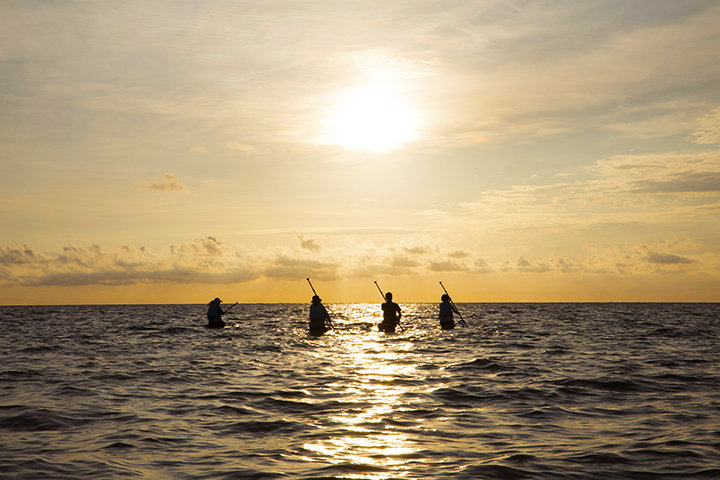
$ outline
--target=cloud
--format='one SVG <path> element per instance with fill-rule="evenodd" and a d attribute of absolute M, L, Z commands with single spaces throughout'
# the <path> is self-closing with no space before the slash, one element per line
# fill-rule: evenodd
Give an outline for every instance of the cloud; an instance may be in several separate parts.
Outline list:
<path fill-rule="evenodd" d="M 501 271 L 505 273 L 515 272 L 533 274 L 556 275 L 642 275 L 661 273 L 709 273 L 720 258 L 718 254 L 696 242 L 675 240 L 648 244 L 627 244 L 621 243 L 600 245 L 596 244 L 588 244 L 583 254 L 574 257 L 553 255 L 531 260 L 524 256 L 504 262 Z"/>
<path fill-rule="evenodd" d="M 56 252 L 39 252 L 30 246 L 14 247 L 0 247 L 0 286 L 115 286 L 165 284 L 231 284 L 251 281 L 262 277 L 285 281 L 302 280 L 309 276 L 326 280 L 373 278 L 380 276 L 418 276 L 449 272 L 473 274 L 510 274 L 517 273 L 539 275 L 641 275 L 659 273 L 713 273 L 720 262 L 720 255 L 702 244 L 688 240 L 676 240 L 642 244 L 623 243 L 591 244 L 578 254 L 544 255 L 535 252 L 512 258 L 495 252 L 481 259 L 471 252 L 436 259 L 397 253 L 403 251 L 402 246 L 366 247 L 355 245 L 329 249 L 324 255 L 295 248 L 229 246 L 212 235 L 169 246 L 166 251 L 158 253 L 143 247 L 124 245 L 117 247 L 94 245 L 83 246 L 69 245 Z M 439 245 L 431 250 L 443 251 Z"/>
<path fill-rule="evenodd" d="M 407 253 L 413 255 L 422 255 L 432 253 L 433 250 L 432 247 L 426 246 L 414 246 L 410 247 L 402 247 L 402 250 Z"/>
<path fill-rule="evenodd" d="M 389 246 L 382 249 L 359 245 L 337 247 L 320 258 L 318 247 L 314 242 L 300 238 L 305 247 L 299 251 L 292 249 L 282 250 L 269 246 L 259 247 L 252 250 L 232 248 L 214 236 L 206 236 L 181 244 L 170 245 L 165 253 L 154 253 L 144 247 L 123 246 L 113 247 L 97 245 L 80 246 L 68 245 L 56 252 L 39 253 L 30 246 L 14 247 L 0 247 L 0 283 L 4 285 L 47 286 L 116 286 L 146 284 L 182 284 L 205 283 L 212 284 L 245 282 L 261 277 L 283 280 L 296 280 L 311 276 L 325 280 L 382 275 L 409 275 L 425 271 L 426 263 L 408 254 L 398 255 L 397 251 L 404 251 L 402 247 Z M 461 271 L 466 269 L 452 262 L 435 264 L 431 267 L 445 271 Z"/>
<path fill-rule="evenodd" d="M 543 273 L 548 272 L 553 270 L 552 266 L 549 263 L 545 262 L 532 263 L 524 257 L 517 258 L 515 265 L 515 270 L 524 272 Z M 510 268 L 506 269 L 510 271 Z"/>
<path fill-rule="evenodd" d="M 188 244 L 169 247 L 169 255 L 150 254 L 144 247 L 123 246 L 114 248 L 95 245 L 85 247 L 65 246 L 60 252 L 39 254 L 27 246 L 20 249 L 13 247 L 0 248 L 0 258 L 7 258 L 1 277 L 6 285 L 43 286 L 87 286 L 92 285 L 115 286 L 154 283 L 231 283 L 248 281 L 258 277 L 260 273 L 254 263 L 225 247 L 216 239 L 211 236 L 194 240 Z M 25 252 L 23 257 L 18 257 L 18 252 Z"/>
<path fill-rule="evenodd" d="M 311 239 L 305 240 L 302 234 L 296 232 L 296 235 L 300 243 L 302 249 L 308 250 L 317 253 L 321 251 L 322 247 L 315 242 L 315 241 Z"/>
<path fill-rule="evenodd" d="M 632 183 L 634 187 L 633 191 L 640 193 L 672 193 L 695 192 L 720 192 L 720 171 L 716 172 L 696 173 L 686 173 L 675 175 L 671 175 L 664 179 L 650 180 L 639 180 Z"/>
<path fill-rule="evenodd" d="M 634 110 L 622 112 L 618 115 L 623 118 L 617 119 L 609 119 L 609 123 L 604 125 L 605 129 L 618 133 L 621 137 L 644 140 L 685 134 L 688 129 L 687 125 L 693 121 L 695 116 L 695 110 L 686 108 L 678 108 L 677 104 L 656 104 L 644 107 L 639 107 Z"/>
<path fill-rule="evenodd" d="M 211 272 L 191 267 L 168 266 L 156 269 L 135 268 L 124 270 L 114 269 L 83 272 L 79 271 L 48 273 L 41 275 L 27 277 L 20 283 L 25 286 L 90 286 L 94 285 L 103 286 L 124 286 L 142 284 L 192 284 L 196 283 L 215 284 L 241 283 L 256 279 L 259 275 L 251 271 L 240 269 L 225 271 Z"/>
<path fill-rule="evenodd" d="M 673 254 L 652 252 L 646 257 L 648 262 L 653 263 L 669 265 L 680 264 L 691 264 L 697 262 L 690 258 L 677 255 Z"/>
<path fill-rule="evenodd" d="M 380 276 L 399 276 L 410 275 L 417 272 L 415 272 L 409 267 L 401 267 L 393 265 L 388 265 L 380 263 L 361 263 L 346 271 L 346 277 L 351 278 L 374 278 Z"/>
<path fill-rule="evenodd" d="M 234 141 L 230 141 L 225 144 L 227 149 L 233 150 L 241 152 L 250 154 L 254 154 L 259 153 L 258 148 L 252 145 L 240 142 Z"/>
<path fill-rule="evenodd" d="M 391 264 L 394 266 L 411 268 L 420 266 L 422 263 L 417 260 L 403 256 L 394 256 L 392 259 Z"/>
<path fill-rule="evenodd" d="M 183 190 L 186 188 L 179 180 L 176 176 L 170 173 L 166 173 L 161 181 L 154 181 L 149 183 L 142 186 L 142 188 L 151 190 L 162 191 L 176 191 Z"/>
<path fill-rule="evenodd" d="M 41 276 L 27 278 L 22 284 L 25 286 L 87 286 L 91 285 L 112 286 L 123 286 L 136 284 L 138 280 L 137 276 L 127 272 L 107 271 L 99 271 L 95 272 L 79 272 L 51 273 Z"/>
<path fill-rule="evenodd" d="M 37 263 L 41 257 L 31 248 L 25 245 L 21 247 L 0 247 L 0 265 L 4 266 L 19 265 Z"/>
<path fill-rule="evenodd" d="M 720 106 L 711 113 L 699 120 L 699 128 L 689 136 L 688 140 L 698 144 L 720 144 Z"/>
<path fill-rule="evenodd" d="M 646 153 L 614 155 L 597 161 L 585 170 L 583 177 L 576 180 L 542 184 L 516 184 L 504 189 L 489 189 L 481 192 L 475 201 L 458 203 L 454 224 L 468 228 L 481 224 L 498 231 L 546 231 L 575 228 L 588 229 L 594 226 L 632 223 L 652 225 L 656 228 L 679 223 L 709 223 L 713 213 L 720 209 L 720 149 L 691 152 Z"/>
<path fill-rule="evenodd" d="M 340 266 L 332 262 L 326 262 L 301 258 L 294 258 L 283 255 L 279 255 L 272 263 L 272 265 L 262 270 L 263 275 L 270 278 L 286 280 L 295 280 L 307 278 L 309 276 L 327 280 L 333 280 L 339 278 L 339 272 Z"/>
<path fill-rule="evenodd" d="M 587 272 L 587 268 L 579 263 L 562 258 L 554 258 L 532 262 L 524 257 L 520 257 L 513 263 L 507 261 L 502 270 L 505 272 L 513 272 L 511 271 L 530 273 L 536 273 L 540 274 L 553 272 L 558 273 L 573 273 L 585 271 Z"/>
<path fill-rule="evenodd" d="M 657 154 L 615 155 L 607 159 L 598 161 L 589 171 L 598 175 L 600 179 L 631 190 L 639 182 L 662 181 L 679 177 L 714 176 L 720 173 L 720 151 L 712 150 L 694 153 L 682 153 L 672 152 Z"/>
<path fill-rule="evenodd" d="M 223 243 L 213 236 L 208 236 L 204 238 L 199 238 L 190 243 L 177 246 L 173 245 L 170 246 L 171 254 L 179 256 L 185 256 L 216 257 L 226 255 L 230 252 L 228 248 L 223 245 Z"/>
<path fill-rule="evenodd" d="M 479 260 L 476 260 L 473 266 L 472 271 L 474 273 L 482 274 L 489 273 L 493 271 L 486 261 L 482 259 L 477 259 Z"/>
<path fill-rule="evenodd" d="M 428 270 L 435 272 L 461 272 L 469 270 L 463 265 L 458 264 L 454 261 L 448 260 L 449 261 L 431 262 L 428 265 Z"/>
<path fill-rule="evenodd" d="M 672 120 L 687 118 L 687 112 L 697 112 L 705 99 L 718 98 L 713 92 L 718 81 L 718 70 L 707 68 L 718 54 L 720 7 L 708 4 L 674 8 L 671 2 L 661 2 L 662 7 L 653 11 L 637 3 L 618 17 L 617 9 L 590 2 L 572 5 L 540 2 L 494 19 L 488 16 L 481 36 L 469 38 L 447 62 L 453 69 L 466 74 L 467 81 L 455 79 L 454 91 L 466 94 L 454 107 L 466 110 L 467 120 L 461 124 L 473 126 L 472 130 L 497 142 L 512 136 L 529 139 L 592 127 L 600 129 L 618 127 L 638 138 L 686 134 L 688 128 Z M 472 67 L 483 68 L 483 76 L 473 75 Z M 466 21 L 475 23 L 479 17 L 474 14 Z M 693 82 L 688 84 L 688 72 L 693 72 Z M 466 31 L 478 31 L 470 26 Z M 461 132 L 469 136 L 473 131 Z M 464 61 L 467 67 L 457 64 Z"/>

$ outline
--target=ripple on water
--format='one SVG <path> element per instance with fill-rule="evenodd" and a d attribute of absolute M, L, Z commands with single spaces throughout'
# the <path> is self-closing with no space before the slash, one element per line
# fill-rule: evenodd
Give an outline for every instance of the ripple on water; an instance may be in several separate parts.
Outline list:
<path fill-rule="evenodd" d="M 306 332 L 306 305 L 237 305 L 233 327 L 215 332 L 202 326 L 203 305 L 50 307 L 0 307 L 0 321 L 6 333 L 0 340 L 3 370 L 0 374 L 0 471 L 9 478 L 256 478 L 279 479 L 342 478 L 362 480 L 413 479 L 623 479 L 718 478 L 720 459 L 717 421 L 720 402 L 719 305 L 693 304 L 459 304 L 471 327 L 442 332 L 437 325 L 435 304 L 402 305 L 407 314 L 406 331 L 386 336 L 375 329 L 380 314 L 377 304 L 331 305 L 336 331 L 314 338 Z M 15 323 L 19 315 L 31 321 Z"/>

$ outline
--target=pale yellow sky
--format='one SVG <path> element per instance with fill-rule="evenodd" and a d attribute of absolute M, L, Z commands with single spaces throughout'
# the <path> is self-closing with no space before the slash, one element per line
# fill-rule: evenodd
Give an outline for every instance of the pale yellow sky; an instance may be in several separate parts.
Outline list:
<path fill-rule="evenodd" d="M 714 1 L 674 0 L 606 1 L 324 2 L 282 0 L 269 2 L 2 2 L 0 15 L 0 304 L 95 303 L 203 303 L 217 295 L 230 302 L 307 302 L 311 294 L 305 278 L 310 276 L 326 302 L 378 301 L 375 279 L 399 301 L 438 301 L 441 280 L 459 301 L 720 301 L 720 4 Z"/>

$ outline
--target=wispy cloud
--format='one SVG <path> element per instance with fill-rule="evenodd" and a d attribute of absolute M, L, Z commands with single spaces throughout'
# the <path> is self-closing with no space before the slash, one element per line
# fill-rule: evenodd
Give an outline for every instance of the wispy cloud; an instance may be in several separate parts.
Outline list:
<path fill-rule="evenodd" d="M 679 152 L 622 154 L 599 160 L 585 170 L 586 178 L 558 183 L 534 184 L 517 184 L 505 189 L 486 189 L 475 202 L 464 202 L 459 204 L 461 218 L 466 215 L 469 221 L 492 225 L 493 229 L 516 228 L 555 228 L 568 225 L 586 227 L 603 223 L 628 222 L 655 223 L 709 221 L 708 212 L 720 209 L 720 149 L 712 149 L 698 152 Z"/>
<path fill-rule="evenodd" d="M 720 144 L 720 106 L 711 113 L 705 116 L 699 120 L 698 128 L 690 135 L 689 140 L 699 144 Z"/>
<path fill-rule="evenodd" d="M 680 173 L 661 180 L 640 180 L 633 182 L 634 187 L 634 191 L 641 193 L 663 193 L 720 192 L 720 169 L 716 172 L 696 173 Z"/>
<path fill-rule="evenodd" d="M 186 188 L 180 181 L 176 176 L 170 173 L 166 173 L 163 177 L 163 179 L 158 181 L 153 181 L 142 185 L 142 188 L 151 190 L 162 191 L 176 191 L 183 190 Z"/>
<path fill-rule="evenodd" d="M 647 257 L 648 262 L 653 263 L 672 265 L 673 264 L 691 264 L 697 261 L 687 257 L 683 257 L 678 255 L 666 253 L 650 252 Z"/>

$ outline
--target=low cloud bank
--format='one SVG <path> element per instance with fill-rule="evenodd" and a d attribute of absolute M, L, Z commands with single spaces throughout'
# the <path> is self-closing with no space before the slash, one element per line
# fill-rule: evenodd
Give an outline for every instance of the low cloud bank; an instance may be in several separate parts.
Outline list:
<path fill-rule="evenodd" d="M 142 284 L 230 284 L 247 282 L 261 278 L 292 281 L 311 277 L 330 281 L 348 278 L 369 278 L 388 275 L 419 275 L 431 273 L 500 274 L 517 273 L 539 275 L 593 274 L 716 273 L 720 264 L 718 256 L 694 243 L 668 242 L 649 245 L 589 245 L 583 258 L 571 258 L 566 256 L 534 257 L 529 254 L 514 258 L 491 259 L 468 250 L 444 249 L 440 246 L 393 245 L 384 249 L 371 246 L 345 248 L 307 248 L 307 245 L 318 245 L 315 241 L 298 236 L 300 244 L 294 248 L 266 247 L 252 250 L 245 247 L 229 246 L 212 235 L 183 244 L 171 245 L 160 255 L 144 247 L 69 246 L 55 252 L 41 252 L 28 245 L 0 247 L 0 286 L 122 286 Z"/>

